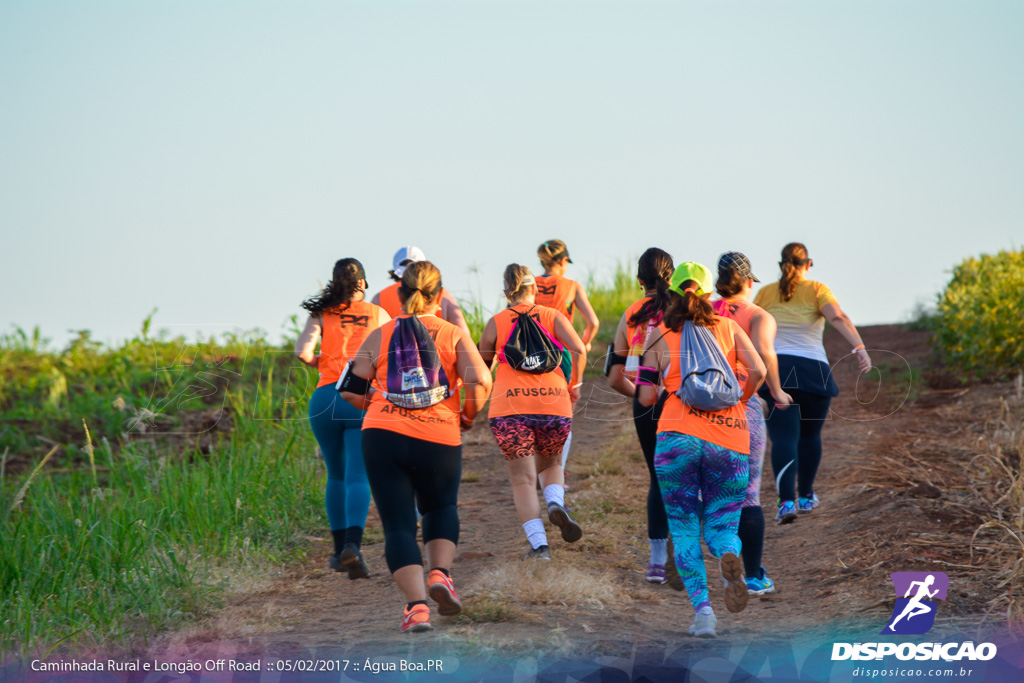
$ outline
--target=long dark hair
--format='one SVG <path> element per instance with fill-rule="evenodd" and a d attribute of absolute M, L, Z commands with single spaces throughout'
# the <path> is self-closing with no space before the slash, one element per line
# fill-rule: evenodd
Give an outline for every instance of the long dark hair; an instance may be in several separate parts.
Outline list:
<path fill-rule="evenodd" d="M 672 257 L 666 252 L 658 248 L 648 248 L 638 260 L 637 277 L 643 284 L 646 290 L 656 289 L 654 296 L 643 304 L 640 309 L 633 314 L 627 322 L 630 327 L 637 327 L 655 318 L 666 310 L 670 302 L 669 289 L 674 267 Z"/>
<path fill-rule="evenodd" d="M 364 268 L 356 258 L 344 258 L 337 261 L 334 266 L 332 279 L 320 293 L 303 301 L 301 307 L 308 311 L 312 316 L 320 316 L 325 312 L 333 309 L 347 307 L 352 298 L 358 290 L 358 281 L 366 279 Z"/>
<path fill-rule="evenodd" d="M 671 300 L 663 318 L 663 324 L 674 332 L 679 332 L 682 328 L 685 321 L 690 320 L 695 324 L 707 327 L 715 326 L 719 322 L 712 306 L 708 301 L 691 291 L 686 291 L 681 295 L 672 289 L 670 293 Z M 684 290 L 689 287 L 699 285 L 696 281 L 688 280 L 679 287 Z"/>

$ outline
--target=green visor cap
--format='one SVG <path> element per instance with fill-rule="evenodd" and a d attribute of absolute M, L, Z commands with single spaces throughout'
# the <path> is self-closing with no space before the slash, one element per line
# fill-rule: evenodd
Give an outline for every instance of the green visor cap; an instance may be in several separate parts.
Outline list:
<path fill-rule="evenodd" d="M 699 287 L 696 293 L 699 297 L 711 293 L 713 289 L 713 279 L 710 270 L 702 264 L 694 262 L 685 262 L 678 266 L 672 274 L 670 290 L 674 291 L 681 295 L 685 294 L 684 293 L 683 283 L 690 280 L 697 282 Z"/>

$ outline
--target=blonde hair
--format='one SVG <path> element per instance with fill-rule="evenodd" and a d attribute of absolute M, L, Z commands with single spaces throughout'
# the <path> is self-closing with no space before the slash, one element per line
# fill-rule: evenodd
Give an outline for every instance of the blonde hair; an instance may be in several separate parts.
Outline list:
<path fill-rule="evenodd" d="M 528 267 L 513 263 L 507 266 L 504 275 L 504 281 L 505 293 L 510 301 L 514 301 L 520 298 L 525 292 L 525 288 L 535 284 L 535 279 Z"/>
<path fill-rule="evenodd" d="M 566 256 L 567 246 L 563 241 L 556 239 L 545 241 L 538 249 L 538 256 L 542 265 L 546 269 L 550 269 L 556 265 L 560 260 Z"/>
<path fill-rule="evenodd" d="M 420 261 L 409 264 L 404 271 L 398 291 L 400 299 L 407 314 L 414 315 L 420 314 L 432 309 L 442 287 L 441 274 L 435 265 L 428 261 Z"/>
<path fill-rule="evenodd" d="M 802 243 L 789 243 L 783 248 L 779 265 L 782 273 L 779 283 L 780 298 L 784 301 L 789 301 L 793 296 L 800 277 L 799 268 L 805 265 L 809 261 L 807 249 Z"/>

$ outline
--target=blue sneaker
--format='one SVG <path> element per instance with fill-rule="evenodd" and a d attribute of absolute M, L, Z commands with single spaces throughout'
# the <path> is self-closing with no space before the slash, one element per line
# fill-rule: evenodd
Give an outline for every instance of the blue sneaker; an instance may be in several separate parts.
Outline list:
<path fill-rule="evenodd" d="M 796 505 L 794 501 L 778 501 L 778 511 L 775 519 L 776 525 L 781 525 L 790 523 L 796 520 L 797 516 Z"/>
<path fill-rule="evenodd" d="M 761 572 L 762 578 L 748 577 L 745 579 L 749 595 L 763 595 L 775 591 L 775 585 L 773 580 L 768 577 L 763 567 L 761 567 Z"/>
<path fill-rule="evenodd" d="M 797 507 L 800 513 L 811 513 L 819 504 L 819 499 L 813 492 L 810 498 L 803 497 L 799 497 Z"/>

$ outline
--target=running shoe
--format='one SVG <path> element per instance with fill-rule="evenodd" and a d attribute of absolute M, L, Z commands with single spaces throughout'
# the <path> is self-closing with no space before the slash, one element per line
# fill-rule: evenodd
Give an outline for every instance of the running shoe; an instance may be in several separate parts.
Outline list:
<path fill-rule="evenodd" d="M 749 577 L 745 579 L 749 595 L 763 595 L 769 593 L 773 593 L 775 589 L 774 581 L 768 577 L 763 567 L 761 567 L 761 578 Z"/>
<path fill-rule="evenodd" d="M 774 521 L 778 525 L 788 524 L 796 520 L 797 516 L 796 506 L 794 501 L 778 501 L 778 511 Z"/>
<path fill-rule="evenodd" d="M 462 605 L 455 591 L 451 578 L 439 570 L 435 569 L 428 574 L 428 592 L 431 598 L 437 602 L 439 613 L 444 616 L 453 616 L 459 614 L 462 609 Z"/>
<path fill-rule="evenodd" d="M 689 633 L 697 637 L 710 638 L 715 638 L 717 635 L 716 630 L 717 618 L 713 613 L 705 614 L 698 612 L 695 616 L 693 623 L 689 629 Z"/>
<path fill-rule="evenodd" d="M 334 554 L 330 557 L 329 564 L 330 568 L 337 572 L 342 572 L 346 571 L 346 566 L 340 561 L 341 553 L 339 552 Z"/>
<path fill-rule="evenodd" d="M 665 565 L 650 563 L 646 572 L 645 578 L 647 582 L 657 584 L 662 584 L 666 583 L 665 570 Z"/>
<path fill-rule="evenodd" d="M 799 497 L 798 499 L 797 508 L 800 513 L 811 513 L 819 504 L 819 499 L 813 492 L 810 497 Z"/>
<path fill-rule="evenodd" d="M 350 580 L 369 578 L 370 574 L 361 552 L 359 548 L 353 544 L 346 544 L 339 556 L 339 561 L 347 572 Z M 342 571 L 338 568 L 337 571 Z"/>
<path fill-rule="evenodd" d="M 525 560 L 529 559 L 542 560 L 551 560 L 549 545 L 543 545 L 536 548 L 532 549 L 524 553 L 522 559 Z"/>
<path fill-rule="evenodd" d="M 571 543 L 579 540 L 582 536 L 582 528 L 569 515 L 565 508 L 557 503 L 548 503 L 548 509 L 549 521 L 560 528 L 563 540 Z"/>
<path fill-rule="evenodd" d="M 429 606 L 422 604 L 416 604 L 410 610 L 407 606 L 405 609 L 400 632 L 418 632 L 430 630 L 432 627 L 430 623 L 430 611 Z"/>
<path fill-rule="evenodd" d="M 749 596 L 747 585 L 744 579 L 742 560 L 736 555 L 727 551 L 720 559 L 720 569 L 723 582 L 725 586 L 725 600 L 727 609 L 731 612 L 741 612 L 746 608 Z"/>

